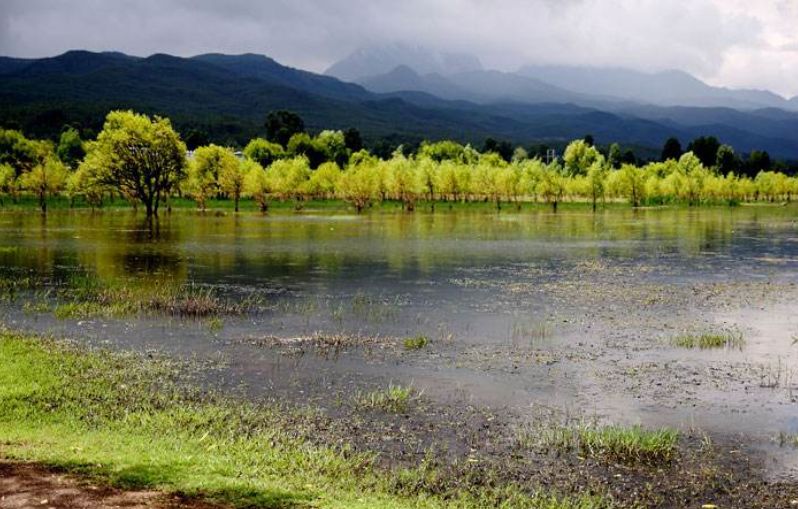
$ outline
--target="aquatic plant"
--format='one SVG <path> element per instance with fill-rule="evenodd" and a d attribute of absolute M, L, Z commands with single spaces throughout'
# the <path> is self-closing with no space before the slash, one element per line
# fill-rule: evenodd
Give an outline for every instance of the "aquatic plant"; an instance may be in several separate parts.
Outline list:
<path fill-rule="evenodd" d="M 524 429 L 519 431 L 516 438 L 517 445 L 522 448 L 532 448 L 539 447 L 560 452 L 577 452 L 586 456 L 602 458 L 619 463 L 632 464 L 656 464 L 669 462 L 676 457 L 679 437 L 678 431 L 669 428 L 647 429 L 639 425 L 629 426 L 599 426 L 582 423 L 567 426 L 557 425 L 532 429 Z"/>
<path fill-rule="evenodd" d="M 404 339 L 403 345 L 406 350 L 419 350 L 425 348 L 429 344 L 429 340 L 426 336 L 421 335 L 417 336 Z"/>
<path fill-rule="evenodd" d="M 411 387 L 391 384 L 385 389 L 364 393 L 359 391 L 355 396 L 355 402 L 357 406 L 375 410 L 380 410 L 392 413 L 402 413 L 406 412 L 411 401 L 417 399 L 420 395 Z"/>
<path fill-rule="evenodd" d="M 742 349 L 745 344 L 745 340 L 741 332 L 732 330 L 718 332 L 708 332 L 697 334 L 681 334 L 672 338 L 672 345 L 678 347 L 692 349 L 696 348 L 703 349 L 723 348 L 734 349 Z"/>

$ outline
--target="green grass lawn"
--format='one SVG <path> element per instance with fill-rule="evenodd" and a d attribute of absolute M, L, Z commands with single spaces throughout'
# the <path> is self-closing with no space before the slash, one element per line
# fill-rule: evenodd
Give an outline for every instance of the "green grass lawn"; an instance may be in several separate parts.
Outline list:
<path fill-rule="evenodd" d="M 376 465 L 374 456 L 354 452 L 345 445 L 332 447 L 311 439 L 317 419 L 312 410 L 267 407 L 201 392 L 184 383 L 184 367 L 165 359 L 149 359 L 135 354 L 92 351 L 50 340 L 0 332 L 0 456 L 53 466 L 118 487 L 156 489 L 196 496 L 238 507 L 407 508 L 436 507 L 478 508 L 485 507 L 555 509 L 587 509 L 608 507 L 607 503 L 594 497 L 560 498 L 540 493 L 526 493 L 516 486 L 491 486 L 436 494 L 424 488 L 437 473 L 421 464 L 418 468 L 390 470 Z"/>

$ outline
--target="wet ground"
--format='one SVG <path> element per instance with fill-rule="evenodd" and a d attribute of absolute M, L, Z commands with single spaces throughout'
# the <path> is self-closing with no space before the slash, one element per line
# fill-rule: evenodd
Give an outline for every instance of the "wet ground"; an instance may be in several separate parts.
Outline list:
<path fill-rule="evenodd" d="M 449 445 L 468 455 L 472 443 L 510 444 L 521 430 L 546 422 L 593 422 L 676 427 L 699 442 L 704 436 L 750 455 L 766 481 L 798 481 L 798 223 L 794 206 L 629 211 L 502 214 L 478 213 L 394 214 L 357 216 L 304 213 L 300 215 L 214 217 L 180 213 L 162 221 L 159 234 L 151 238 L 128 213 L 55 213 L 44 220 L 33 214 L 0 213 L 0 266 L 5 274 L 38 274 L 54 282 L 80 270 L 105 278 L 208 286 L 232 299 L 257 298 L 257 310 L 242 316 L 226 316 L 215 322 L 155 316 L 56 320 L 48 294 L 20 295 L 2 305 L 3 321 L 10 328 L 54 333 L 99 345 L 154 350 L 206 362 L 205 381 L 254 397 L 311 404 L 333 415 L 349 415 L 356 395 L 395 384 L 414 386 L 425 409 L 406 430 L 392 421 L 363 441 L 368 448 L 420 455 L 437 440 L 421 429 L 440 431 L 442 423 L 457 424 Z M 672 340 L 679 335 L 723 331 L 743 337 L 742 346 L 706 350 L 675 347 Z M 421 335 L 430 339 L 426 347 L 408 351 L 402 340 Z M 497 438 L 472 439 L 481 432 Z"/>

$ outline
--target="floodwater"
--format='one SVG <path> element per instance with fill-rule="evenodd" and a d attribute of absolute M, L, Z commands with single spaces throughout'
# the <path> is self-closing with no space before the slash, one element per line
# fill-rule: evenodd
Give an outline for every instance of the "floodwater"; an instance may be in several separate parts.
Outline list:
<path fill-rule="evenodd" d="M 44 276 L 55 284 L 76 272 L 87 272 L 99 279 L 208 286 L 230 299 L 259 298 L 260 310 L 247 315 L 223 317 L 221 329 L 196 320 L 161 317 L 57 319 L 51 313 L 26 310 L 23 297 L 0 305 L 1 320 L 10 328 L 52 333 L 103 345 L 153 349 L 176 355 L 218 360 L 212 376 L 256 396 L 284 396 L 325 405 L 362 388 L 409 383 L 440 404 L 463 403 L 502 408 L 522 417 L 542 407 L 608 422 L 698 429 L 711 435 L 740 437 L 767 456 L 772 476 L 798 478 L 798 450 L 779 444 L 779 437 L 798 434 L 798 217 L 797 207 L 715 208 L 588 211 L 530 212 L 441 211 L 409 214 L 287 213 L 275 215 L 217 215 L 178 211 L 162 219 L 154 236 L 132 212 L 54 211 L 45 218 L 31 212 L 0 212 L 0 269 L 3 274 Z M 744 337 L 743 347 L 706 350 L 678 348 L 671 343 L 678 334 L 729 331 Z M 315 349 L 302 338 L 335 334 L 370 340 L 336 349 Z M 405 352 L 401 339 L 420 335 L 430 338 L 428 348 Z"/>

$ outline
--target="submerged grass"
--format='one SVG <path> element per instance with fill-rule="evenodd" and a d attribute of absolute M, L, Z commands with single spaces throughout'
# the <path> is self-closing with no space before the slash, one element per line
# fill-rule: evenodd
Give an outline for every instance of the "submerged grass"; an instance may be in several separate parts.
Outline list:
<path fill-rule="evenodd" d="M 0 331 L 0 451 L 6 457 L 45 464 L 123 488 L 152 489 L 181 493 L 239 507 L 394 508 L 449 507 L 467 509 L 487 507 L 547 509 L 597 509 L 609 507 L 606 501 L 589 495 L 564 498 L 541 492 L 526 492 L 516 485 L 486 485 L 442 493 L 430 492 L 424 483 L 411 482 L 420 475 L 418 468 L 395 471 L 378 466 L 373 455 L 354 452 L 345 440 L 332 447 L 319 440 L 319 415 L 311 411 L 259 405 L 200 392 L 185 383 L 183 367 L 166 360 L 137 355 L 90 351 L 63 343 Z M 385 400 L 408 402 L 410 394 L 397 386 Z M 423 476 L 438 476 L 434 470 L 423 469 Z"/>
<path fill-rule="evenodd" d="M 713 332 L 709 332 L 697 334 L 683 334 L 673 337 L 671 343 L 676 347 L 692 349 L 696 348 L 703 349 L 728 348 L 729 349 L 742 349 L 745 344 L 745 339 L 740 331 L 728 330 L 730 331 Z"/>

